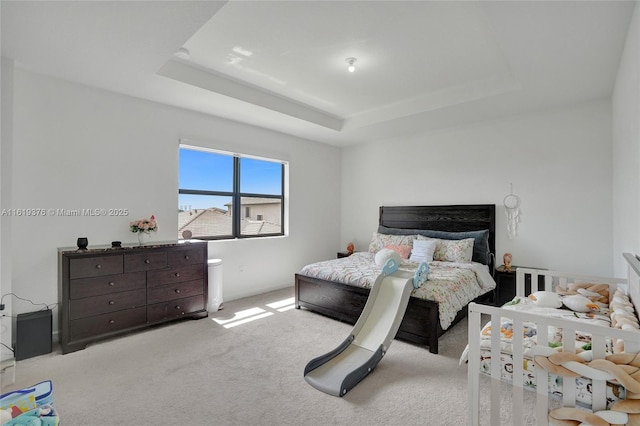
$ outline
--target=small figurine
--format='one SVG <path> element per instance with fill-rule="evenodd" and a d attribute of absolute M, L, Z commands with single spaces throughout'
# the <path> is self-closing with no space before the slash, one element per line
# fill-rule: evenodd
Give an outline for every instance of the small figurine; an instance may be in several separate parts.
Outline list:
<path fill-rule="evenodd" d="M 505 271 L 511 272 L 512 254 L 510 253 L 505 253 L 503 257 L 503 262 L 505 267 Z"/>
<path fill-rule="evenodd" d="M 353 254 L 354 250 L 354 245 L 353 243 L 349 243 L 347 246 L 347 251 L 349 254 Z"/>

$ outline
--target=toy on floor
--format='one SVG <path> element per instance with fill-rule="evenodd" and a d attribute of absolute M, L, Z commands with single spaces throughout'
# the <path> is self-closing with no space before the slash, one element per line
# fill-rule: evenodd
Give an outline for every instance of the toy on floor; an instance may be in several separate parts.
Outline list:
<path fill-rule="evenodd" d="M 363 310 L 349 336 L 336 349 L 310 360 L 304 370 L 304 378 L 311 385 L 321 391 L 334 396 L 342 397 L 362 380 L 374 369 L 385 354 L 398 331 L 410 298 L 412 291 L 427 280 L 429 271 L 428 263 L 421 263 L 415 272 L 399 270 L 400 256 L 396 251 L 382 249 L 376 255 L 376 263 L 382 267 L 382 273 L 378 276 L 371 289 Z"/>
<path fill-rule="evenodd" d="M 44 405 L 21 414 L 2 423 L 1 426 L 59 426 L 59 417 L 53 408 L 49 405 Z"/>

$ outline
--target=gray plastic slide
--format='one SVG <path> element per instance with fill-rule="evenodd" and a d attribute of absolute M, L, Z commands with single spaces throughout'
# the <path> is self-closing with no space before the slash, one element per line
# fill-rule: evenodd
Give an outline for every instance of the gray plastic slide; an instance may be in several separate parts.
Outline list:
<path fill-rule="evenodd" d="M 371 290 L 363 311 L 348 338 L 340 345 L 332 351 L 311 360 L 305 368 L 304 373 L 305 380 L 317 389 L 328 394 L 342 397 L 372 371 L 387 351 L 397 332 L 404 315 L 413 287 L 414 274 L 406 271 L 396 270 L 395 272 L 378 276 Z"/>

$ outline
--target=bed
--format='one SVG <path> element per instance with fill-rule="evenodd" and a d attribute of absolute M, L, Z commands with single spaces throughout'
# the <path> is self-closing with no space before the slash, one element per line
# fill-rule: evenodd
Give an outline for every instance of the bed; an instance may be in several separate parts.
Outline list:
<path fill-rule="evenodd" d="M 598 277 L 553 271 L 518 268 L 516 272 L 516 298 L 502 307 L 496 307 L 473 303 L 469 304 L 468 347 L 460 362 L 468 360 L 468 405 L 470 425 L 511 423 L 516 424 L 638 424 L 639 418 L 633 419 L 623 410 L 640 413 L 640 383 L 629 375 L 640 369 L 640 332 L 636 307 L 640 299 L 640 259 L 635 255 L 624 253 L 628 268 L 627 278 Z M 580 288 L 575 298 L 585 295 L 598 306 L 581 313 L 582 306 L 556 309 L 539 302 L 544 297 L 561 293 L 563 298 L 573 293 Z M 532 290 L 535 301 L 525 295 L 525 276 L 531 276 Z M 607 302 L 590 289 L 597 289 L 598 294 L 607 296 Z"/>
<path fill-rule="evenodd" d="M 386 235 L 415 235 L 418 231 L 427 237 L 458 240 L 471 236 L 476 238 L 473 256 L 474 260 L 480 260 L 490 274 L 493 270 L 495 255 L 495 205 L 481 205 L 415 206 L 380 206 L 379 211 L 379 225 L 376 233 Z M 295 308 L 304 308 L 338 320 L 354 324 L 362 312 L 370 290 L 364 286 L 348 284 L 332 276 L 328 278 L 320 278 L 303 273 L 309 265 L 295 275 Z M 454 317 L 443 322 L 440 313 L 440 303 L 433 300 L 426 300 L 412 296 L 396 337 L 419 345 L 428 346 L 430 353 L 438 354 L 438 338 L 467 314 L 467 302 L 460 306 Z M 367 253 L 356 253 L 346 258 L 336 259 L 330 262 L 366 262 Z M 473 301 L 491 303 L 495 292 L 490 287 L 479 294 Z M 483 244 L 476 243 L 482 239 Z"/>

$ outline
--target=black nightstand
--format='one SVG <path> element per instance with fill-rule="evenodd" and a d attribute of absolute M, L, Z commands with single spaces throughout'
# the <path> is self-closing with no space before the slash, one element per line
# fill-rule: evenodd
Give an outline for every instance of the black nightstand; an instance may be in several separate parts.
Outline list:
<path fill-rule="evenodd" d="M 349 256 L 354 253 L 350 253 L 346 251 L 341 251 L 343 252 L 337 252 L 337 258 L 342 258 L 349 257 Z"/>
<path fill-rule="evenodd" d="M 504 264 L 495 269 L 494 279 L 495 279 L 497 285 L 494 291 L 494 306 L 501 306 L 515 298 L 516 270 L 519 267 L 534 269 L 542 269 L 540 268 L 534 268 L 523 266 L 511 266 L 511 271 L 506 271 Z M 531 275 L 527 274 L 525 277 L 525 294 L 530 294 L 531 290 Z M 538 276 L 539 283 L 539 287 L 544 284 L 544 276 Z"/>

